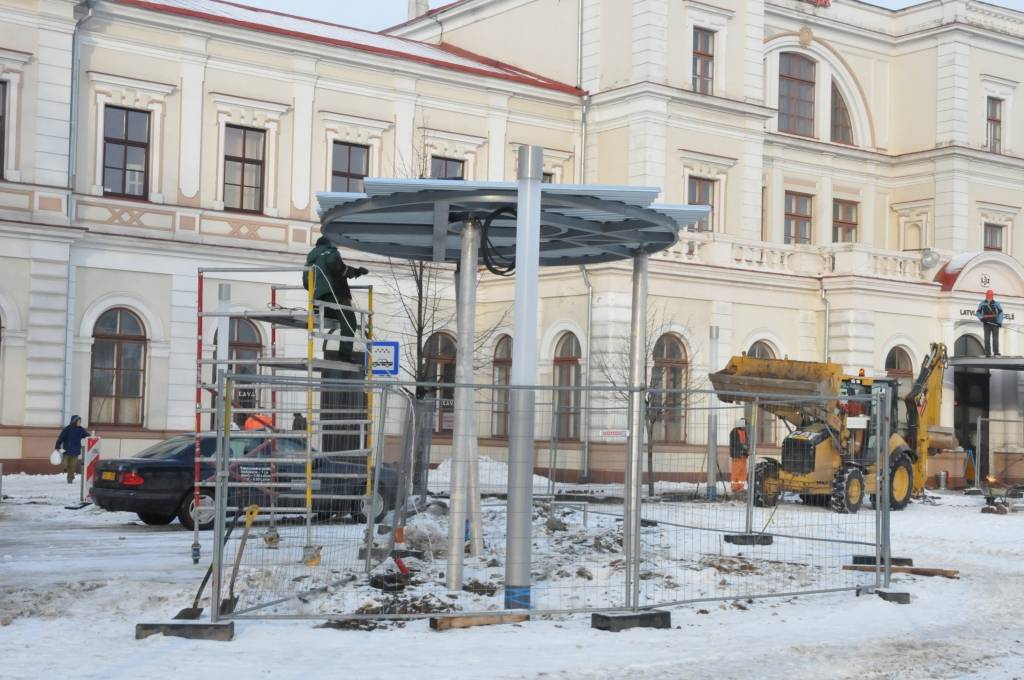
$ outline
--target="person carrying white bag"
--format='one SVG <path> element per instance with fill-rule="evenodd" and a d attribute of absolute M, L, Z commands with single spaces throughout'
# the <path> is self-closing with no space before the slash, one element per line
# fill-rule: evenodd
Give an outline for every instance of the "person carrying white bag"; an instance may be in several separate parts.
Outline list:
<path fill-rule="evenodd" d="M 62 429 L 56 441 L 54 450 L 51 454 L 51 463 L 55 465 L 63 463 L 63 468 L 67 475 L 67 483 L 71 484 L 74 480 L 76 472 L 80 471 L 82 447 L 82 441 L 89 436 L 89 432 L 81 426 L 81 418 L 77 415 L 73 415 L 68 425 Z"/>

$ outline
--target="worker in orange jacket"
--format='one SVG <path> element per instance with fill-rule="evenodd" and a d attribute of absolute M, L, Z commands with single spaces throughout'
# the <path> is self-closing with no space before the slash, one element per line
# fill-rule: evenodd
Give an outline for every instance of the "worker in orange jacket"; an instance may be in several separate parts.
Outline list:
<path fill-rule="evenodd" d="M 256 413 L 249 416 L 244 423 L 244 429 L 249 431 L 254 430 L 260 430 L 264 429 L 271 430 L 273 429 L 273 422 L 269 415 Z"/>
<path fill-rule="evenodd" d="M 739 418 L 736 426 L 731 430 L 729 438 L 730 470 L 730 487 L 733 493 L 743 492 L 747 478 L 747 466 L 749 453 L 748 436 L 745 418 Z"/>

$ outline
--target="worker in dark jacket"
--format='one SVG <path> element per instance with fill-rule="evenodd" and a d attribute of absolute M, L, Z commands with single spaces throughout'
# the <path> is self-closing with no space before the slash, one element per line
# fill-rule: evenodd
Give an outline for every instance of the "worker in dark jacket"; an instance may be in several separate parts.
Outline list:
<path fill-rule="evenodd" d="M 740 418 L 736 426 L 730 432 L 729 440 L 730 468 L 730 487 L 733 492 L 738 493 L 744 489 L 747 478 L 747 462 L 749 454 L 748 438 L 745 418 Z"/>
<path fill-rule="evenodd" d="M 999 343 L 999 332 L 1004 320 L 1004 312 L 1000 303 L 994 299 L 994 294 L 993 290 L 986 290 L 985 299 L 978 306 L 976 315 L 983 324 L 984 332 L 984 347 L 986 356 L 1000 356 Z"/>
<path fill-rule="evenodd" d="M 337 248 L 325 237 L 320 237 L 307 256 L 305 264 L 314 270 L 314 300 L 321 302 L 351 307 L 353 298 L 347 280 L 368 274 L 368 269 L 361 267 L 351 267 L 345 264 Z M 340 322 L 340 335 L 347 337 L 354 337 L 358 328 L 355 313 L 350 309 L 339 310 L 327 307 L 324 316 Z M 344 339 L 340 344 L 339 360 L 351 361 L 352 342 Z M 304 287 L 308 287 L 308 278 L 304 276 Z M 323 348 L 326 354 L 326 339 Z"/>
<path fill-rule="evenodd" d="M 80 425 L 82 419 L 77 415 L 73 415 L 68 425 L 62 429 L 56 441 L 54 448 L 62 452 L 62 464 L 67 476 L 67 484 L 73 483 L 76 471 L 80 471 L 82 447 L 82 441 L 89 436 L 89 432 Z"/>

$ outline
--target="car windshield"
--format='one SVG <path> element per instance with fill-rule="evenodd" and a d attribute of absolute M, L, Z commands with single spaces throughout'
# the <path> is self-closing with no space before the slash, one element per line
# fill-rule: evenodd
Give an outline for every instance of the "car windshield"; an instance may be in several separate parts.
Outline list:
<path fill-rule="evenodd" d="M 190 444 L 194 444 L 194 438 L 187 436 L 178 436 L 154 444 L 135 456 L 136 458 L 159 459 L 163 459 L 170 458 L 181 451 L 182 448 Z"/>

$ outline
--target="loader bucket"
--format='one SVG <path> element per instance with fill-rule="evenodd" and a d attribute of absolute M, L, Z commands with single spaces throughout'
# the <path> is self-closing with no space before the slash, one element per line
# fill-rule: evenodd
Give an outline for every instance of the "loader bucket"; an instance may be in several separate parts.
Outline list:
<path fill-rule="evenodd" d="M 711 373 L 709 377 L 720 399 L 726 402 L 737 402 L 750 401 L 745 395 L 767 395 L 781 397 L 838 397 L 844 369 L 838 364 L 774 359 L 759 359 L 743 355 L 732 357 L 724 369 Z"/>

